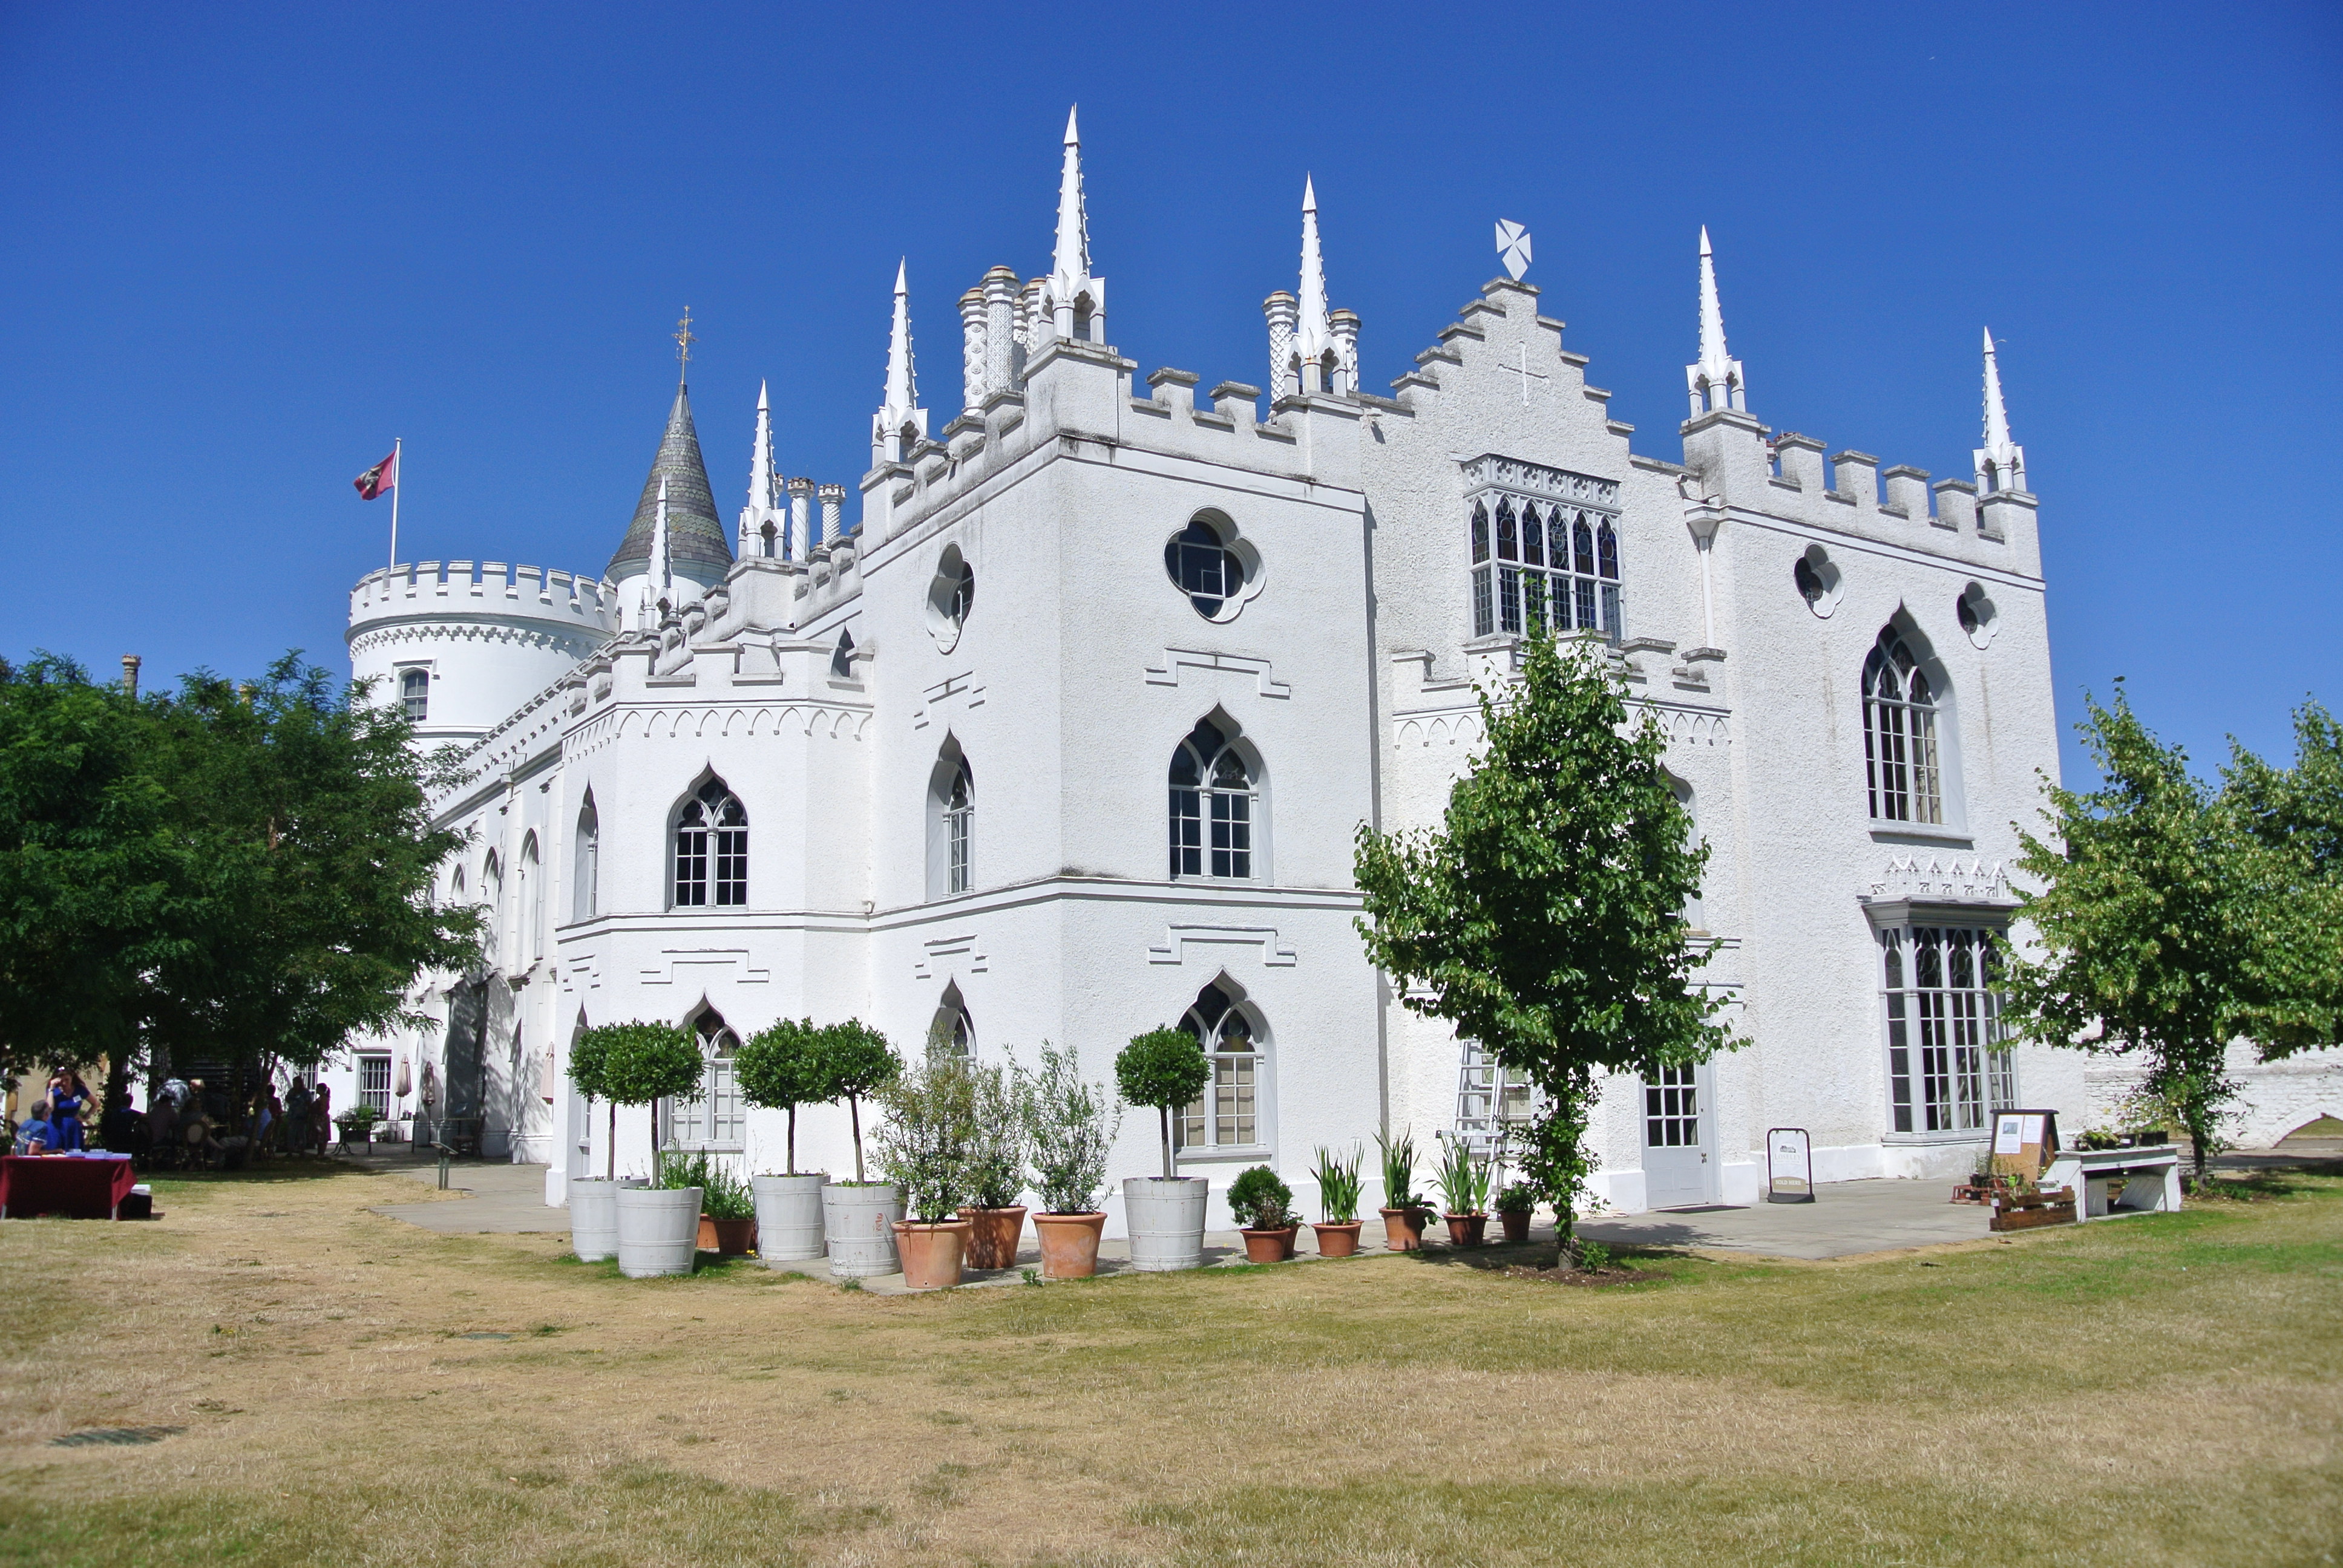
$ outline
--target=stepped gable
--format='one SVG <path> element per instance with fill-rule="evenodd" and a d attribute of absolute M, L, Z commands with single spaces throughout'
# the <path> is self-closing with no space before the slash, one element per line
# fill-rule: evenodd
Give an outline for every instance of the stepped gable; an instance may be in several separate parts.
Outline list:
<path fill-rule="evenodd" d="M 722 525 L 718 519 L 685 385 L 679 384 L 667 427 L 628 530 L 605 575 L 614 582 L 648 571 L 662 478 L 667 482 L 669 545 L 674 575 L 707 585 L 721 580 L 734 559 Z"/>

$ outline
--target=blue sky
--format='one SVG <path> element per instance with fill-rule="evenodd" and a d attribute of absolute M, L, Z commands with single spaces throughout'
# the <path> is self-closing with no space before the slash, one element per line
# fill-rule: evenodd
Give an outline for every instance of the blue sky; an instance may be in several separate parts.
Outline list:
<path fill-rule="evenodd" d="M 1727 328 L 1762 420 L 1945 475 L 1966 475 L 1978 430 L 1978 328 L 1990 323 L 2041 514 L 2062 713 L 2121 674 L 2148 722 L 2210 765 L 2233 733 L 2264 753 L 2289 753 L 2288 710 L 2313 691 L 2335 706 L 2338 413 L 2343 413 L 2343 12 L 2329 5 L 1442 8 L 749 6 L 94 6 L 57 3 L 0 8 L 0 654 L 46 647 L 106 668 L 134 649 L 161 678 L 199 665 L 241 673 L 297 645 L 339 670 L 347 588 L 385 557 L 387 503 L 359 503 L 349 478 L 407 438 L 402 558 L 485 558 L 598 571 L 627 523 L 670 395 L 674 318 L 694 311 L 693 399 L 722 511 L 739 504 L 759 378 L 771 378 L 783 467 L 850 487 L 865 465 L 896 257 L 907 256 L 930 406 L 957 401 L 957 296 L 993 263 L 1044 271 L 1063 115 L 1081 101 L 1096 268 L 1111 280 L 1112 338 L 1139 363 L 1260 381 L 1262 295 L 1292 284 L 1302 177 L 1316 176 L 1334 303 L 1359 310 L 1370 386 L 1395 377 L 1494 267 L 1492 219 L 1530 224 L 1544 298 L 1645 452 L 1674 458 L 1694 332 L 1694 236 L 1705 222 L 1718 245 Z"/>

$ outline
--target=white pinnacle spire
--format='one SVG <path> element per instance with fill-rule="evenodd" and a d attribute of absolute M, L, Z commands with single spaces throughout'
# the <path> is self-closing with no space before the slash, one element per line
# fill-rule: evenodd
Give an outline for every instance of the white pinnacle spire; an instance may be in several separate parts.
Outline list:
<path fill-rule="evenodd" d="M 872 436 L 872 464 L 902 461 L 906 456 L 905 426 L 914 426 L 918 439 L 926 438 L 926 411 L 917 407 L 916 382 L 908 308 L 907 263 L 899 259 L 899 270 L 894 287 L 893 309 L 883 403 L 874 418 Z"/>
<path fill-rule="evenodd" d="M 1313 179 L 1306 175 L 1302 216 L 1302 236 L 1298 309 L 1294 331 L 1294 352 L 1305 369 L 1300 384 L 1303 390 L 1321 391 L 1328 389 L 1322 376 L 1312 377 L 1307 367 L 1321 365 L 1332 340 Z"/>
<path fill-rule="evenodd" d="M 650 551 L 652 571 L 649 584 L 656 604 L 663 609 L 672 602 L 673 597 L 668 512 L 668 482 L 664 475 L 661 479 Z"/>
<path fill-rule="evenodd" d="M 1092 277 L 1076 108 L 1071 108 L 1065 132 L 1052 267 L 1047 287 L 1054 330 L 1059 337 L 1098 338 L 1102 323 L 1104 280 Z M 1087 331 L 1076 332 L 1077 317 L 1088 319 Z"/>
<path fill-rule="evenodd" d="M 1730 357 L 1726 346 L 1711 243 L 1704 225 L 1700 231 L 1699 359 L 1686 370 L 1694 417 L 1712 409 L 1730 408 L 1745 410 L 1745 384 L 1740 363 Z"/>
<path fill-rule="evenodd" d="M 768 384 L 760 381 L 748 501 L 750 508 L 760 510 L 771 507 L 774 497 L 774 475 Z"/>
<path fill-rule="evenodd" d="M 1996 347 L 1989 328 L 1985 329 L 1983 342 L 1983 445 L 1975 454 L 1978 487 L 1984 492 L 2026 488 L 2024 449 L 2012 442 L 1998 371 Z"/>

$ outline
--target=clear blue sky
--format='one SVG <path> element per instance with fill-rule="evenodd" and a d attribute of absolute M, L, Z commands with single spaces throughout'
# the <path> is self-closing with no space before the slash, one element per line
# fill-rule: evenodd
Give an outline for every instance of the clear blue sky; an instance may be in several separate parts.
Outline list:
<path fill-rule="evenodd" d="M 1395 377 L 1494 267 L 1492 219 L 1530 224 L 1544 298 L 1645 452 L 1674 458 L 1694 335 L 1694 236 L 1705 222 L 1719 248 L 1727 328 L 1762 420 L 1935 472 L 1966 477 L 1978 433 L 1978 329 L 1992 325 L 2041 518 L 2062 709 L 2123 674 L 2147 720 L 2209 766 L 2233 733 L 2264 753 L 2288 753 L 2288 711 L 2312 691 L 2337 704 L 2338 415 L 2343 412 L 2343 11 L 2331 5 L 1396 8 L 769 6 L 96 6 L 53 3 L 0 8 L 0 654 L 51 648 L 105 669 L 135 649 L 156 679 L 200 665 L 241 674 L 292 646 L 340 670 L 347 588 L 385 557 L 387 503 L 358 502 L 348 481 L 403 436 L 410 451 L 402 558 L 488 558 L 598 572 L 628 520 L 670 397 L 673 320 L 689 303 L 700 335 L 690 381 L 721 512 L 740 502 L 758 379 L 771 378 L 783 467 L 850 487 L 865 465 L 896 257 L 907 255 L 930 407 L 957 404 L 957 296 L 993 263 L 1044 271 L 1063 116 L 1081 101 L 1096 270 L 1111 280 L 1112 338 L 1141 366 L 1262 379 L 1262 296 L 1292 282 L 1302 177 L 1316 176 L 1334 302 L 1361 312 L 1370 386 Z"/>

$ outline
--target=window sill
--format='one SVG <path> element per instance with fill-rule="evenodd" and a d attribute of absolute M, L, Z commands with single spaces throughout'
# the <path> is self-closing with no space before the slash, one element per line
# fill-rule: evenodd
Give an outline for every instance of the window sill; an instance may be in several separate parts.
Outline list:
<path fill-rule="evenodd" d="M 1883 1134 L 1883 1145 L 1889 1147 L 1930 1147 L 1990 1141 L 1994 1130 L 1988 1126 L 1966 1131 L 1924 1132 L 1908 1133 L 1890 1132 Z"/>
<path fill-rule="evenodd" d="M 1175 1169 L 1185 1164 L 1217 1164 L 1243 1162 L 1262 1163 L 1273 1158 L 1273 1151 L 1268 1144 L 1216 1146 L 1207 1151 L 1183 1150 L 1176 1151 L 1174 1157 Z"/>
<path fill-rule="evenodd" d="M 1890 821 L 1874 819 L 1869 825 L 1874 841 L 1888 843 L 1906 842 L 1951 845 L 1964 848 L 1973 848 L 1974 836 L 1966 829 L 1951 826 Z"/>

